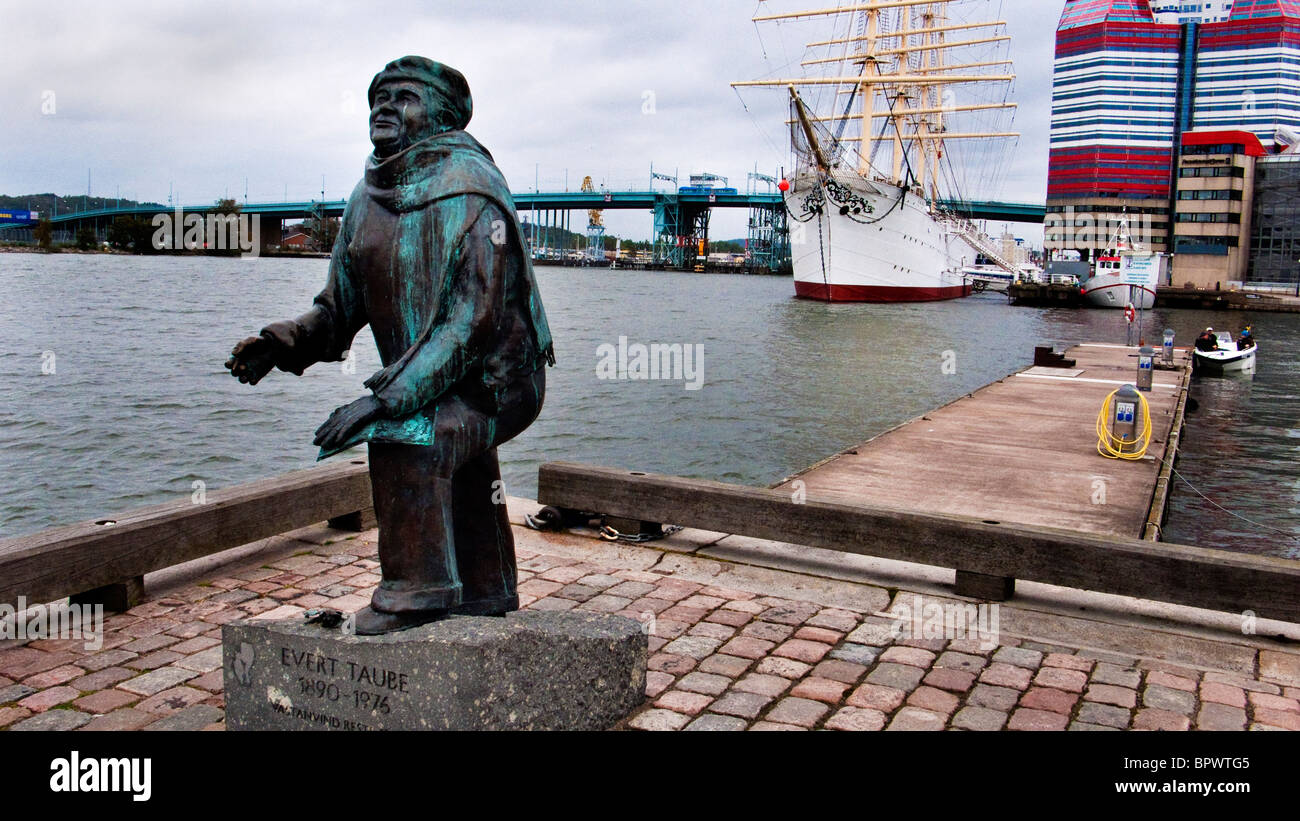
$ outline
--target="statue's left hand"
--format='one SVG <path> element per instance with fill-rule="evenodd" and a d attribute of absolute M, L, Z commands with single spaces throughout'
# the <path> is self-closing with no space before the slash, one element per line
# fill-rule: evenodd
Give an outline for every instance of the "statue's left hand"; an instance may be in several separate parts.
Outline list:
<path fill-rule="evenodd" d="M 314 443 L 326 451 L 340 446 L 359 430 L 367 424 L 383 415 L 382 407 L 374 395 L 367 395 L 335 410 L 328 419 L 316 432 Z"/>

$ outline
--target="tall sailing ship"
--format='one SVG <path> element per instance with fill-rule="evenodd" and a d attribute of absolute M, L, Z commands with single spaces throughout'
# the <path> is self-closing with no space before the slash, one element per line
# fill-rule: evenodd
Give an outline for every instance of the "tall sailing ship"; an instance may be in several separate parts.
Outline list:
<path fill-rule="evenodd" d="M 763 86 L 783 88 L 789 96 L 789 125 L 795 164 L 783 190 L 790 224 L 796 296 L 831 301 L 892 302 L 940 300 L 970 295 L 973 283 L 962 273 L 980 254 L 1015 274 L 1014 262 L 1004 260 L 979 228 L 957 213 L 968 189 L 987 192 L 1017 133 L 997 129 L 1016 107 L 1008 100 L 1013 79 L 1004 21 L 983 16 L 1001 6 L 996 0 L 887 0 L 841 3 L 832 8 L 777 11 L 773 0 L 761 0 L 763 13 L 753 17 L 762 38 L 763 26 L 776 26 L 785 35 L 798 26 L 804 42 L 800 76 L 734 82 L 736 88 Z"/>

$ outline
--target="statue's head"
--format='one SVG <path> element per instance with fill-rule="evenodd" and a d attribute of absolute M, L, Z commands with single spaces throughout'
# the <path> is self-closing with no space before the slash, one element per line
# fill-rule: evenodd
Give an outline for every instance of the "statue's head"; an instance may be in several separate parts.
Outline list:
<path fill-rule="evenodd" d="M 368 92 L 370 107 L 370 137 L 378 157 L 390 156 L 417 142 L 444 131 L 466 128 L 472 113 L 472 100 L 467 82 L 462 74 L 453 68 L 419 56 L 405 56 L 389 63 L 373 79 Z"/>

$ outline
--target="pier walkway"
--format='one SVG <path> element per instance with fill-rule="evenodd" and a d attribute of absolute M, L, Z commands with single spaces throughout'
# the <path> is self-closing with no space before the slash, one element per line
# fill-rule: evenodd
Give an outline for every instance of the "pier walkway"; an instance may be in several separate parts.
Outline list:
<path fill-rule="evenodd" d="M 1143 538 L 1150 513 L 1159 527 L 1165 495 L 1156 493 L 1164 462 L 1172 462 L 1182 421 L 1182 397 L 1191 375 L 1188 351 L 1175 351 L 1176 370 L 1154 370 L 1152 391 L 1145 392 L 1152 418 L 1152 443 L 1142 461 L 1105 459 L 1096 452 L 1095 419 L 1106 397 L 1121 385 L 1135 382 L 1138 349 L 1116 345 L 1084 344 L 1070 348 L 1063 357 L 1076 363 L 1070 368 L 1032 367 L 995 382 L 791 477 L 780 488 L 801 482 L 809 498 L 874 505 L 1057 528 L 1093 534 Z"/>
<path fill-rule="evenodd" d="M 641 621 L 651 635 L 647 701 L 623 726 L 643 730 L 909 730 L 1300 729 L 1300 653 L 1268 636 L 1277 633 L 1300 639 L 1297 626 L 1260 620 L 1257 635 L 1244 635 L 1236 616 L 1023 583 L 1014 604 L 999 604 L 996 632 L 964 640 L 895 638 L 897 621 L 881 613 L 892 607 L 954 602 L 934 569 L 695 530 L 642 545 L 605 542 L 589 529 L 547 534 L 522 527 L 522 515 L 537 510 L 535 503 L 511 498 L 520 563 L 521 595 L 525 608 L 618 613 Z M 6 641 L 0 651 L 0 726 L 14 730 L 223 729 L 220 625 L 238 618 L 298 618 L 306 608 L 359 609 L 378 581 L 375 531 L 347 532 L 318 525 L 148 576 L 146 601 L 108 620 L 102 648 L 87 653 L 80 640 Z"/>

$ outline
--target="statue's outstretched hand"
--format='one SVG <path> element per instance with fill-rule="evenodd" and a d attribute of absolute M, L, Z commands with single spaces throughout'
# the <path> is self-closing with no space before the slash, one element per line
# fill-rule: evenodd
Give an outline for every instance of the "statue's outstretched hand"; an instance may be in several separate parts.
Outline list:
<path fill-rule="evenodd" d="M 320 428 L 316 432 L 314 443 L 326 451 L 337 449 L 363 427 L 383 415 L 383 409 L 378 400 L 372 395 L 367 395 L 347 405 L 337 408 Z"/>
<path fill-rule="evenodd" d="M 232 375 L 244 383 L 255 384 L 275 367 L 274 354 L 271 340 L 258 336 L 245 338 L 233 348 L 230 358 L 225 362 L 225 367 L 230 370 Z"/>

